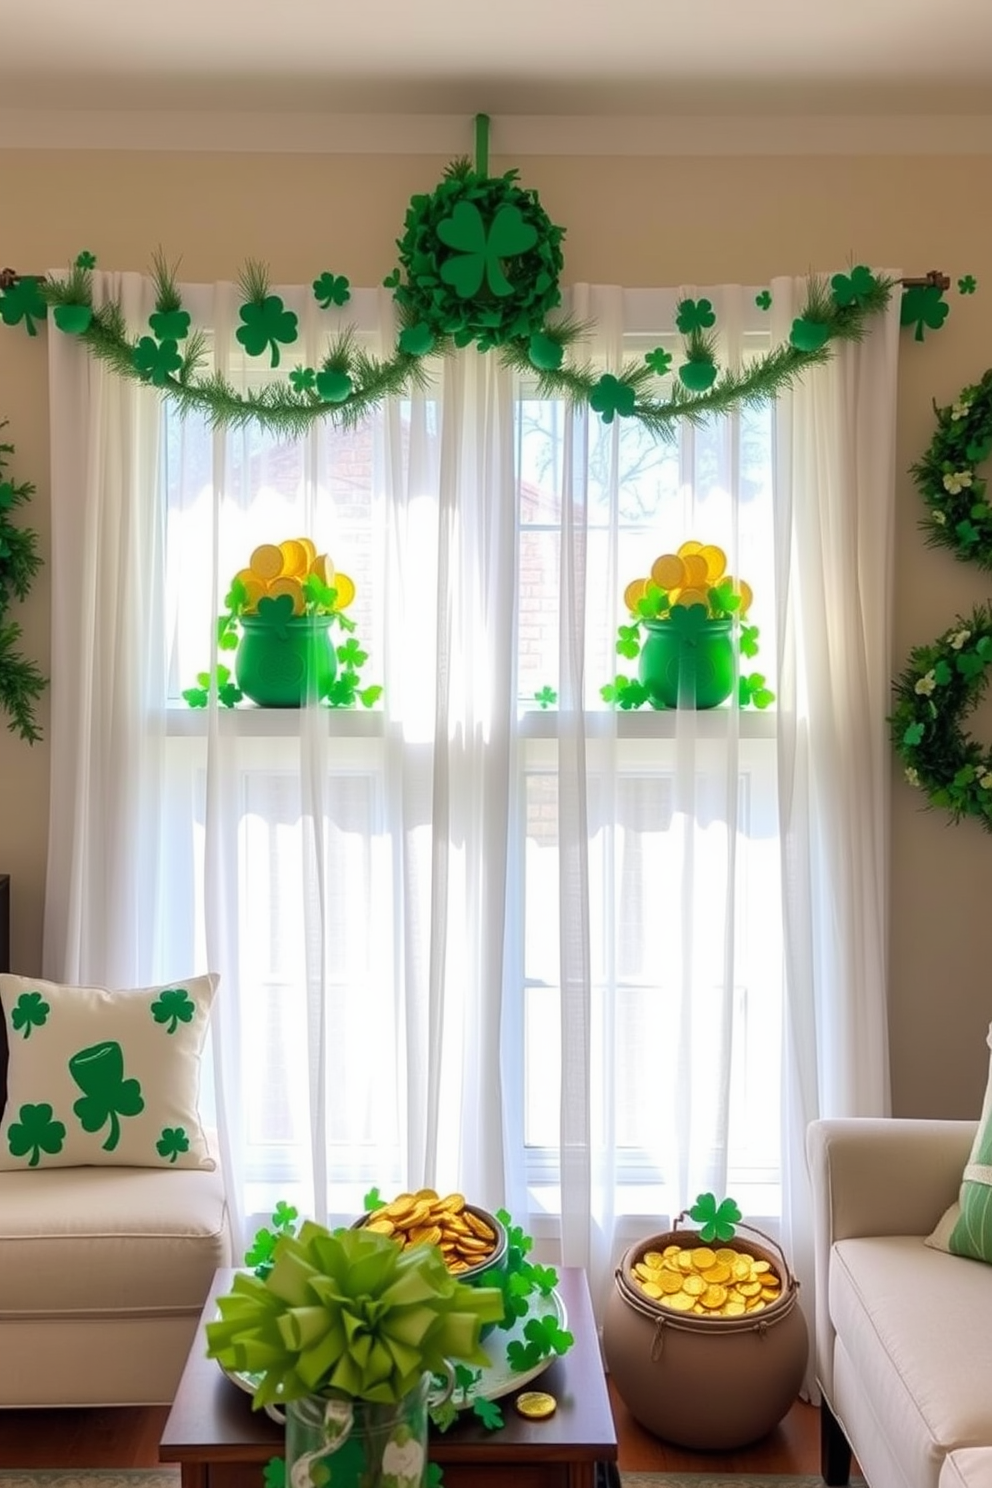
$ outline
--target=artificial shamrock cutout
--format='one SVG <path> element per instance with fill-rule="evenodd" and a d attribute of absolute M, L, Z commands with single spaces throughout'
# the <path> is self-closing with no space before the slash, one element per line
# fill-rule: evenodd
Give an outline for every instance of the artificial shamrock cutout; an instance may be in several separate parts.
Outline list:
<path fill-rule="evenodd" d="M 549 686 L 545 686 L 534 693 L 534 699 L 543 710 L 546 710 L 554 705 L 557 701 L 557 692 Z"/>
<path fill-rule="evenodd" d="M 760 309 L 766 311 L 771 308 L 772 298 L 770 291 L 766 288 L 759 292 L 755 297 L 755 305 Z"/>
<path fill-rule="evenodd" d="M 91 305 L 85 304 L 65 304 L 55 306 L 53 310 L 53 316 L 56 326 L 65 333 L 79 335 L 83 334 L 89 327 L 93 318 L 93 310 Z"/>
<path fill-rule="evenodd" d="M 481 1397 L 473 1401 L 473 1413 L 487 1430 L 498 1430 L 504 1425 L 504 1419 L 502 1411 L 497 1402 Z"/>
<path fill-rule="evenodd" d="M 175 1033 L 180 1022 L 187 1024 L 192 1022 L 196 1011 L 196 1005 L 185 989 L 181 988 L 166 989 L 151 1003 L 150 1009 L 155 1022 L 166 1025 L 165 1031 L 171 1035 Z"/>
<path fill-rule="evenodd" d="M 282 298 L 276 295 L 266 294 L 241 306 L 240 317 L 243 323 L 236 332 L 236 338 L 251 356 L 260 356 L 270 349 L 270 366 L 274 368 L 280 364 L 279 344 L 290 345 L 298 339 L 298 318 L 295 312 L 286 309 Z"/>
<path fill-rule="evenodd" d="M 191 320 L 190 313 L 180 308 L 165 309 L 160 307 L 149 316 L 149 324 L 154 336 L 161 342 L 170 340 L 176 342 L 188 337 Z"/>
<path fill-rule="evenodd" d="M 96 264 L 96 258 L 94 254 L 87 250 L 83 250 L 77 256 L 75 260 L 75 267 L 81 270 L 92 270 Z"/>
<path fill-rule="evenodd" d="M 488 227 L 474 201 L 460 200 L 450 215 L 437 224 L 437 237 L 457 255 L 447 258 L 440 266 L 440 276 L 462 299 L 471 299 L 485 284 L 494 296 L 503 297 L 513 294 L 513 285 L 503 272 L 502 261 L 527 252 L 537 241 L 537 230 L 525 220 L 517 207 L 506 203 L 498 209 Z"/>
<path fill-rule="evenodd" d="M 561 366 L 564 356 L 564 349 L 562 345 L 544 332 L 535 332 L 530 338 L 528 349 L 528 356 L 532 365 L 542 371 L 553 371 Z"/>
<path fill-rule="evenodd" d="M 47 306 L 40 292 L 39 285 L 41 281 L 35 276 L 23 276 L 16 279 L 0 296 L 0 317 L 5 325 L 16 326 L 23 320 L 29 336 L 37 336 L 36 321 L 44 320 L 47 315 Z"/>
<path fill-rule="evenodd" d="M 332 273 L 325 271 L 312 285 L 314 296 L 321 308 L 328 309 L 332 304 L 340 307 L 347 303 L 350 298 L 350 281 L 344 276 L 336 276 Z"/>
<path fill-rule="evenodd" d="M 850 275 L 837 274 L 830 280 L 835 304 L 842 308 L 855 304 L 861 306 L 877 287 L 877 281 L 870 269 L 862 264 L 852 269 Z"/>
<path fill-rule="evenodd" d="M 288 594 L 282 594 L 272 597 L 263 595 L 258 604 L 258 617 L 266 622 L 272 628 L 279 639 L 286 639 L 289 633 L 288 626 L 294 617 L 295 610 L 293 598 Z"/>
<path fill-rule="evenodd" d="M 829 325 L 805 317 L 794 319 L 789 338 L 790 342 L 797 350 L 804 352 L 815 352 L 828 343 L 830 335 Z"/>
<path fill-rule="evenodd" d="M 143 378 L 156 386 L 165 386 L 172 376 L 179 372 L 182 366 L 182 357 L 178 351 L 177 344 L 174 340 L 158 341 L 151 337 L 141 337 L 133 353 L 133 363 Z"/>
<path fill-rule="evenodd" d="M 957 284 L 959 294 L 966 295 L 974 294 L 977 288 L 977 282 L 975 276 L 968 274 L 959 278 Z"/>
<path fill-rule="evenodd" d="M 717 368 L 711 356 L 705 353 L 690 355 L 687 361 L 679 367 L 679 379 L 690 391 L 704 392 L 711 387 L 717 376 Z"/>
<path fill-rule="evenodd" d="M 909 746 L 917 746 L 922 740 L 925 732 L 923 723 L 915 722 L 906 728 L 903 735 L 903 743 Z"/>
<path fill-rule="evenodd" d="M 697 301 L 692 299 L 686 299 L 680 302 L 677 307 L 676 324 L 679 331 L 685 334 L 709 329 L 716 324 L 716 317 L 710 299 L 702 298 Z"/>
<path fill-rule="evenodd" d="M 604 423 L 610 424 L 616 415 L 629 416 L 634 413 L 636 397 L 634 389 L 621 381 L 611 373 L 601 375 L 589 394 L 589 405 L 600 414 Z"/>
<path fill-rule="evenodd" d="M 725 1198 L 718 1206 L 714 1195 L 708 1192 L 699 1194 L 695 1203 L 688 1211 L 689 1217 L 700 1224 L 700 1237 L 708 1243 L 714 1240 L 727 1241 L 734 1237 L 736 1224 L 742 1220 L 742 1214 L 737 1204 L 733 1199 Z"/>
<path fill-rule="evenodd" d="M 12 1122 L 8 1130 L 8 1145 L 11 1156 L 17 1158 L 29 1156 L 28 1167 L 38 1167 L 42 1151 L 54 1156 L 62 1150 L 67 1129 L 62 1122 L 55 1119 L 52 1106 L 47 1103 L 21 1105 L 18 1114 L 18 1121 Z"/>
<path fill-rule="evenodd" d="M 774 694 L 766 685 L 766 680 L 763 674 L 753 673 L 746 676 L 742 675 L 739 680 L 738 698 L 740 706 L 744 708 L 750 703 L 760 710 L 767 708 L 774 699 Z"/>
<path fill-rule="evenodd" d="M 326 368 L 316 374 L 316 391 L 324 401 L 336 404 L 344 403 L 353 393 L 353 382 L 348 372 L 340 368 Z"/>
<path fill-rule="evenodd" d="M 950 308 L 943 299 L 943 291 L 939 286 L 928 284 L 907 287 L 904 291 L 900 311 L 900 324 L 905 327 L 915 325 L 914 339 L 921 342 L 924 338 L 925 329 L 938 330 L 943 326 Z"/>
<path fill-rule="evenodd" d="M 434 349 L 435 341 L 435 336 L 429 325 L 422 321 L 402 329 L 398 338 L 398 346 L 400 351 L 407 355 L 418 357 L 428 355 Z"/>
<path fill-rule="evenodd" d="M 566 1353 L 574 1341 L 573 1335 L 562 1328 L 556 1316 L 552 1314 L 544 1317 L 532 1317 L 526 1323 L 523 1330 L 527 1343 L 522 1343 L 518 1340 L 511 1340 L 506 1347 L 507 1362 L 516 1373 L 533 1368 L 544 1358 L 553 1353 L 560 1355 Z"/>
<path fill-rule="evenodd" d="M 177 1161 L 178 1156 L 189 1152 L 189 1139 L 184 1129 L 180 1127 L 172 1128 L 167 1127 L 162 1130 L 160 1137 L 156 1143 L 156 1150 L 159 1156 L 173 1164 Z"/>
<path fill-rule="evenodd" d="M 11 1014 L 11 1026 L 16 1031 L 22 1031 L 25 1039 L 29 1038 L 33 1027 L 43 1028 L 51 1008 L 37 990 L 20 994 Z"/>
<path fill-rule="evenodd" d="M 706 605 L 702 604 L 687 605 L 674 605 L 670 611 L 669 618 L 673 631 L 677 633 L 680 644 L 691 646 L 697 645 L 701 636 L 707 632 L 710 619 Z"/>
<path fill-rule="evenodd" d="M 316 383 L 316 374 L 313 368 L 297 366 L 289 374 L 289 382 L 295 392 L 302 394 L 314 391 Z"/>
<path fill-rule="evenodd" d="M 671 368 L 673 360 L 673 355 L 662 347 L 658 347 L 645 354 L 644 359 L 649 368 L 659 376 L 665 376 Z"/>
<path fill-rule="evenodd" d="M 361 649 L 358 641 L 352 636 L 342 645 L 336 648 L 337 658 L 341 665 L 358 671 L 368 658 L 368 653 Z"/>
<path fill-rule="evenodd" d="M 285 1458 L 276 1456 L 269 1459 L 263 1467 L 263 1482 L 264 1488 L 286 1488 L 287 1479 Z"/>
<path fill-rule="evenodd" d="M 104 1151 L 115 1151 L 120 1137 L 120 1117 L 135 1117 L 145 1108 L 138 1079 L 125 1078 L 122 1047 L 115 1041 L 106 1041 L 75 1053 L 68 1061 L 69 1072 L 85 1094 L 72 1105 L 74 1112 L 86 1133 L 98 1132 L 108 1122 L 110 1128 L 107 1138 L 102 1145 Z"/>
<path fill-rule="evenodd" d="M 612 683 L 603 684 L 599 692 L 605 703 L 614 705 L 625 711 L 639 709 L 648 699 L 648 690 L 644 684 L 636 679 L 629 678 L 621 674 L 617 674 Z"/>
<path fill-rule="evenodd" d="M 222 665 L 218 665 L 215 672 L 218 702 L 223 706 L 230 708 L 242 700 L 243 693 L 231 679 L 230 669 Z M 182 696 L 189 706 L 195 708 L 204 708 L 208 706 L 212 678 L 210 672 L 197 673 L 197 687 L 183 690 Z M 225 649 L 236 649 L 238 642 L 236 637 L 225 634 L 218 643 Z M 232 642 L 231 646 L 226 645 L 229 638 Z"/>

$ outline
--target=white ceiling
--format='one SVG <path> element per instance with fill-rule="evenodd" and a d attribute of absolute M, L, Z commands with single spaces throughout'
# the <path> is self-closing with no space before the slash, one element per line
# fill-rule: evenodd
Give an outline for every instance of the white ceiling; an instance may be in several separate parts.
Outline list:
<path fill-rule="evenodd" d="M 257 112 L 604 115 L 824 113 L 992 114 L 992 0 L 667 0 L 352 0 L 283 0 L 167 0 L 3 0 L 0 4 L 0 109 L 186 109 Z"/>

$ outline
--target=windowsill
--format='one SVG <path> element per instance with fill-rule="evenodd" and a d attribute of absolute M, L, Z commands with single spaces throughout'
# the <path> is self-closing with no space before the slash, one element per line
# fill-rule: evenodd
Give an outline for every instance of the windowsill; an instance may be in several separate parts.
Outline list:
<path fill-rule="evenodd" d="M 615 726 L 616 737 L 623 740 L 676 738 L 678 715 L 677 711 L 613 711 L 599 709 L 586 711 L 583 724 L 587 738 L 609 738 Z M 300 733 L 299 709 L 241 707 L 217 709 L 218 727 L 222 735 L 238 737 L 297 737 Z M 380 710 L 318 708 L 329 735 L 345 738 L 379 738 L 384 734 L 385 714 Z M 210 710 L 172 704 L 166 708 L 166 732 L 169 737 L 205 738 L 208 733 Z M 528 709 L 518 714 L 519 736 L 530 739 L 553 740 L 559 736 L 559 710 Z M 741 710 L 738 715 L 741 739 L 771 739 L 776 736 L 775 711 Z M 729 709 L 719 708 L 697 712 L 693 718 L 693 734 L 700 739 L 725 739 Z"/>

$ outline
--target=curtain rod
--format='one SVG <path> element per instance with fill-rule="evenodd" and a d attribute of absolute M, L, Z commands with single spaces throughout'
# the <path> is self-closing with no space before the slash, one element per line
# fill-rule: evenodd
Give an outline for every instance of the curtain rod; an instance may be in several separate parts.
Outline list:
<path fill-rule="evenodd" d="M 950 288 L 950 278 L 941 271 L 933 269 L 920 276 L 903 277 L 897 282 L 904 287 L 933 287 L 945 291 Z M 7 291 L 21 278 L 28 277 L 43 281 L 46 275 L 25 275 L 11 268 L 2 268 L 0 272 L 0 291 Z"/>

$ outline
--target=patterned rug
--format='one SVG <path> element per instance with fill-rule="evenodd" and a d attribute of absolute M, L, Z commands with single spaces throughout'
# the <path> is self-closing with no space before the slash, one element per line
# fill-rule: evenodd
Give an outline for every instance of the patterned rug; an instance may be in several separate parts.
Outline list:
<path fill-rule="evenodd" d="M 169 1465 L 154 1469 L 119 1469 L 81 1470 L 57 1469 L 12 1469 L 0 1470 L 0 1488 L 180 1488 L 180 1467 Z"/>
<path fill-rule="evenodd" d="M 8 1469 L 0 1471 L 0 1488 L 179 1488 L 180 1471 L 178 1466 L 164 1466 L 158 1469 L 137 1470 L 121 1469 L 87 1470 L 49 1469 L 44 1470 Z M 620 1472 L 621 1488 L 823 1488 L 823 1479 L 817 1475 L 736 1474 L 697 1474 L 637 1472 Z M 850 1488 L 865 1488 L 864 1479 L 852 1478 Z"/>

